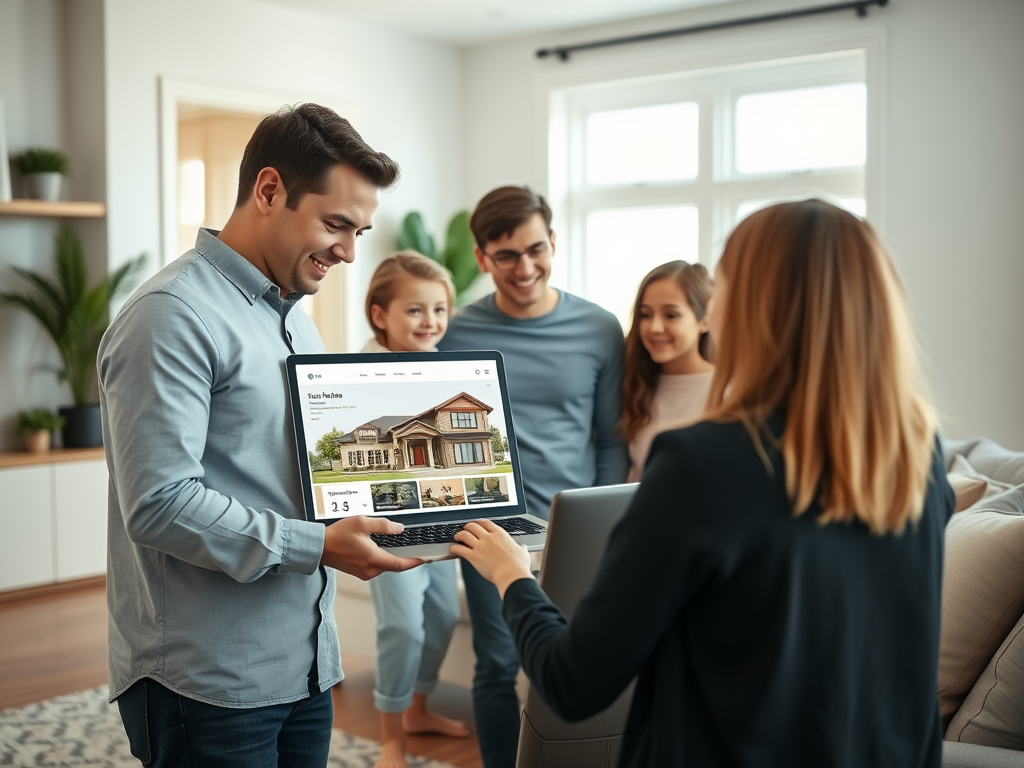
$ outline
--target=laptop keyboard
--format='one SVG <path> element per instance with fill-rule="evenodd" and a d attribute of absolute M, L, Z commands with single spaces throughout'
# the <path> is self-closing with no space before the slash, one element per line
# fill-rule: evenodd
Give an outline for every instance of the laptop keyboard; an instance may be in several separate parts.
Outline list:
<path fill-rule="evenodd" d="M 409 528 L 399 534 L 371 534 L 371 539 L 381 547 L 393 547 L 440 543 L 455 543 L 455 534 L 465 526 L 467 521 L 463 523 L 430 525 Z M 522 517 L 491 519 L 494 523 L 508 532 L 512 537 L 544 532 L 544 527 Z"/>

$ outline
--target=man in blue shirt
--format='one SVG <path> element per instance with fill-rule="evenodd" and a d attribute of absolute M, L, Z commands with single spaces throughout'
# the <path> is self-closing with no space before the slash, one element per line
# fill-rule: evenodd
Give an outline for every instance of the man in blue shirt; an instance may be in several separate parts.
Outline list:
<path fill-rule="evenodd" d="M 546 519 L 553 494 L 565 489 L 625 482 L 628 466 L 627 449 L 614 427 L 619 419 L 624 347 L 622 328 L 614 315 L 592 303 L 548 285 L 556 239 L 551 227 L 552 212 L 542 196 L 525 187 L 507 186 L 492 190 L 478 204 L 469 222 L 476 242 L 475 256 L 482 271 L 492 274 L 496 290 L 452 318 L 440 349 L 497 349 L 503 354 L 528 510 Z M 461 564 L 471 616 L 476 664 L 473 689 L 474 712 L 484 768 L 510 768 L 515 764 L 519 726 L 519 704 L 514 687 L 519 664 L 512 638 L 502 616 L 502 603 L 494 586 L 480 576 L 466 560 Z"/>
<path fill-rule="evenodd" d="M 342 678 L 334 612 L 334 567 L 364 578 L 419 565 L 381 551 L 368 535 L 402 530 L 385 519 L 349 518 L 328 527 L 305 520 L 284 369 L 288 354 L 323 352 L 320 335 L 296 301 L 315 292 L 329 268 L 354 259 L 356 238 L 370 228 L 381 190 L 396 182 L 399 168 L 390 158 L 369 148 L 348 122 L 327 108 L 308 103 L 264 118 L 246 148 L 240 168 L 237 204 L 222 232 L 200 229 L 195 248 L 153 276 L 129 299 L 104 336 L 98 358 L 103 431 L 110 478 L 108 529 L 108 648 L 111 700 L 116 699 L 134 755 L 148 766 L 326 766 L 333 715 L 329 688 Z"/>

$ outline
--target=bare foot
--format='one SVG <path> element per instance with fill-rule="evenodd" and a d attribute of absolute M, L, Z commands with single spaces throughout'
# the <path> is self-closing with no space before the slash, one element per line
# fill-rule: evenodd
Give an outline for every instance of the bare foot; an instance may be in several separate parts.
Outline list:
<path fill-rule="evenodd" d="M 387 741 L 381 744 L 381 751 L 377 760 L 374 764 L 373 768 L 407 768 L 407 764 L 405 759 L 404 750 L 401 744 L 396 742 Z"/>
<path fill-rule="evenodd" d="M 438 734 L 460 738 L 469 736 L 470 732 L 464 722 L 444 717 L 428 711 L 415 712 L 408 708 L 403 714 L 402 719 L 405 732 L 409 734 Z"/>

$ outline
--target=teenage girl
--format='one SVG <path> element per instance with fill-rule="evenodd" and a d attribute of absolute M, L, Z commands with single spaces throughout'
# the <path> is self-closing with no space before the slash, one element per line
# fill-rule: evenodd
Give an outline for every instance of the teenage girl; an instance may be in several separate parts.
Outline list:
<path fill-rule="evenodd" d="M 375 701 L 381 720 L 381 754 L 374 768 L 405 768 L 406 733 L 437 733 L 464 738 L 470 733 L 464 723 L 431 713 L 426 706 L 427 698 L 436 685 L 438 673 L 459 617 L 455 560 L 435 562 L 403 573 L 383 573 L 369 582 L 377 618 L 377 645 Z M 455 292 L 449 275 L 441 266 L 416 252 L 402 251 L 382 261 L 372 276 L 366 300 L 366 315 L 375 336 L 364 347 L 363 352 L 433 351 L 446 330 Z"/>
<path fill-rule="evenodd" d="M 695 420 L 704 409 L 712 378 L 713 366 L 710 360 L 710 339 L 705 321 L 706 308 L 712 292 L 712 282 L 705 266 L 678 260 L 656 267 L 641 282 L 634 307 L 632 324 L 626 339 L 626 358 L 623 385 L 623 412 L 619 427 L 628 445 L 631 463 L 627 482 L 639 482 L 653 438 L 669 426 Z"/>

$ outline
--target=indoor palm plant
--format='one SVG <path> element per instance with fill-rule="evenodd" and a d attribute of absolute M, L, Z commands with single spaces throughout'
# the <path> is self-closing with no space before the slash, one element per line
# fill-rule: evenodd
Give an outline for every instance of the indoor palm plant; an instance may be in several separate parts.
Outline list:
<path fill-rule="evenodd" d="M 98 404 L 87 402 L 96 373 L 96 356 L 100 340 L 108 325 L 111 302 L 131 287 L 144 268 L 145 255 L 136 257 L 95 284 L 90 283 L 84 251 L 76 230 L 67 224 L 56 230 L 52 278 L 18 266 L 10 269 L 28 286 L 24 292 L 0 292 L 0 303 L 19 307 L 33 316 L 49 335 L 57 349 L 59 362 L 48 366 L 61 382 L 68 382 L 74 406 L 61 409 L 61 415 L 67 419 L 64 430 L 64 447 L 86 447 L 100 445 Z"/>
<path fill-rule="evenodd" d="M 397 247 L 401 250 L 410 249 L 418 252 L 437 262 L 447 269 L 452 277 L 456 292 L 456 304 L 462 307 L 470 297 L 470 288 L 480 273 L 474 254 L 474 241 L 469 225 L 469 212 L 464 210 L 454 214 L 448 224 L 444 249 L 439 252 L 433 237 L 427 232 L 421 214 L 415 211 L 408 213 L 402 223 L 396 239 Z"/>

